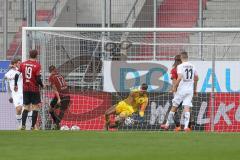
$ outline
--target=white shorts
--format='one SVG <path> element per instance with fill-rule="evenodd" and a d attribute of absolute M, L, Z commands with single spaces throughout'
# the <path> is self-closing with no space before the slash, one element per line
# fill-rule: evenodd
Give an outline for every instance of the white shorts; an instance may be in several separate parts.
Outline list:
<path fill-rule="evenodd" d="M 185 106 L 192 107 L 192 103 L 193 93 L 179 93 L 177 92 L 174 96 L 173 100 L 172 101 L 173 106 L 178 107 L 181 102 L 183 102 L 182 105 Z"/>
<path fill-rule="evenodd" d="M 23 94 L 12 94 L 13 102 L 13 103 L 15 107 L 22 106 L 23 106 Z"/>

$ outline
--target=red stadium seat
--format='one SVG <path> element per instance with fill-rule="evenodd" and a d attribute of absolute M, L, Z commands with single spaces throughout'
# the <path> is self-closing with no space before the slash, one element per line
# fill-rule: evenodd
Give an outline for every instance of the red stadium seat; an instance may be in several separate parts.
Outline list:
<path fill-rule="evenodd" d="M 190 28 L 192 27 L 196 27 L 198 18 L 198 1 L 194 0 L 165 0 L 159 7 L 157 13 L 157 27 L 162 27 L 167 28 L 165 27 L 179 28 L 186 27 Z M 156 56 L 159 57 L 163 57 L 161 58 L 156 58 L 159 59 L 166 59 L 166 57 L 172 57 L 179 53 L 183 48 L 184 47 L 179 46 L 175 46 L 174 47 L 174 43 L 187 43 L 189 39 L 189 34 L 187 33 L 161 33 L 157 35 L 157 42 L 160 43 L 167 43 L 171 44 L 172 43 L 173 45 L 169 46 L 162 45 L 164 46 L 158 46 L 156 50 L 157 50 Z M 141 57 L 147 55 L 145 54 L 150 54 L 143 60 L 152 59 L 153 57 L 153 47 L 151 46 L 145 45 L 140 46 L 139 55 Z M 144 38 L 153 40 L 153 34 L 149 34 Z M 206 5 L 206 0 L 203 0 L 203 6 L 205 9 Z M 172 58 L 167 58 L 168 60 Z"/>

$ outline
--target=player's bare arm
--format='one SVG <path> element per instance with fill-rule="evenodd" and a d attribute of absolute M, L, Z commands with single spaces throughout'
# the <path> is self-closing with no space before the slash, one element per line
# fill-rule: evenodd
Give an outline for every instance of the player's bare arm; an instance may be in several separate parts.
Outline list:
<path fill-rule="evenodd" d="M 198 75 L 194 75 L 194 95 L 197 96 L 197 84 L 199 79 Z"/>
<path fill-rule="evenodd" d="M 172 79 L 172 86 L 170 91 L 173 92 L 174 90 L 174 86 L 176 85 L 177 79 Z"/>
<path fill-rule="evenodd" d="M 139 114 L 142 118 L 144 115 L 144 113 L 147 107 L 148 103 L 148 98 L 147 101 L 142 104 L 141 104 L 139 112 Z"/>
<path fill-rule="evenodd" d="M 176 92 L 180 82 L 182 79 L 182 74 L 178 74 L 178 79 L 177 77 L 176 83 L 173 87 L 173 92 Z"/>
<path fill-rule="evenodd" d="M 148 99 L 147 101 L 143 103 L 140 107 L 140 111 L 144 111 L 143 112 L 145 111 L 148 104 Z"/>
<path fill-rule="evenodd" d="M 52 87 L 53 91 L 56 96 L 58 100 L 57 99 L 57 104 L 60 104 L 61 103 L 61 99 L 58 91 L 55 85 L 53 83 Z"/>

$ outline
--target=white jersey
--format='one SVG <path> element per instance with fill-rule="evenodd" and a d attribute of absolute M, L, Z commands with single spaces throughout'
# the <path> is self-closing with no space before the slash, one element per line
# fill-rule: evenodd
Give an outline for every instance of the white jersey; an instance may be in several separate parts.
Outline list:
<path fill-rule="evenodd" d="M 181 80 L 177 89 L 177 93 L 178 92 L 186 94 L 185 93 L 193 94 L 194 80 L 194 76 L 198 75 L 197 74 L 196 69 L 194 65 L 188 62 L 183 62 L 182 64 L 178 65 L 177 69 L 177 73 L 182 75 L 182 80 Z"/>
<path fill-rule="evenodd" d="M 9 82 L 10 88 L 12 95 L 17 94 L 23 94 L 23 81 L 21 73 L 19 76 L 18 83 L 18 91 L 16 92 L 14 91 L 14 87 L 15 83 L 14 85 L 15 81 L 14 83 L 15 75 L 18 73 L 19 74 L 18 70 L 14 68 L 10 69 L 5 75 L 5 77 Z"/>

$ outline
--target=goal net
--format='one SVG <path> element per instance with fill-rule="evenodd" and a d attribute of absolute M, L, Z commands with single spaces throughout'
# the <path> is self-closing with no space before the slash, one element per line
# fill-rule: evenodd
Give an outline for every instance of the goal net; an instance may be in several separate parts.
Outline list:
<path fill-rule="evenodd" d="M 138 117 L 138 112 L 133 114 L 131 123 L 123 122 L 115 130 L 150 130 L 157 131 L 161 130 L 160 125 L 166 122 L 166 118 L 172 105 L 173 94 L 170 91 L 172 84 L 170 72 L 174 61 L 174 56 L 183 51 L 187 51 L 189 55 L 189 59 L 196 67 L 200 78 L 198 85 L 198 95 L 193 98 L 193 106 L 191 109 L 191 124 L 193 130 L 202 131 L 236 132 L 240 131 L 240 112 L 239 108 L 240 88 L 239 84 L 240 80 L 240 67 L 238 62 L 240 59 L 239 49 L 240 51 L 240 29 L 214 28 L 197 29 L 171 28 L 154 29 L 144 28 L 55 28 L 48 27 L 41 28 L 23 28 L 23 61 L 27 58 L 29 49 L 38 49 L 40 54 L 39 59 L 42 66 L 42 76 L 45 84 L 47 83 L 49 75 L 48 70 L 49 65 L 55 65 L 60 74 L 64 76 L 70 89 L 71 103 L 65 114 L 61 124 L 70 127 L 74 125 L 78 126 L 83 130 L 103 130 L 105 121 L 104 114 L 107 109 L 116 104 L 127 97 L 131 89 L 138 87 L 143 83 L 147 83 L 149 87 L 148 92 L 149 102 L 143 119 Z M 42 91 L 42 106 L 40 120 L 41 127 L 44 129 L 51 129 L 52 124 L 52 120 L 48 112 L 50 102 L 53 97 L 53 92 L 50 89 Z M 183 124 L 184 119 L 183 112 L 183 108 L 179 106 L 175 119 L 177 123 Z M 175 125 L 172 120 L 170 130 L 174 129 Z M 110 120 L 113 121 L 115 117 L 113 115 Z"/>

